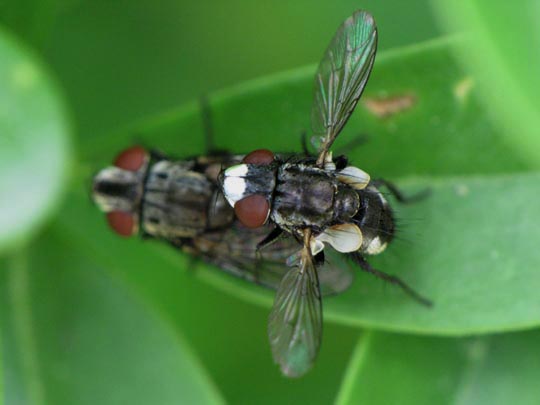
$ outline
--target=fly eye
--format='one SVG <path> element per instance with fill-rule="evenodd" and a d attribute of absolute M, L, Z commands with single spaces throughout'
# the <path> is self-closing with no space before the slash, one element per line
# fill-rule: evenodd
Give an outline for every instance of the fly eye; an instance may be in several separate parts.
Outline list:
<path fill-rule="evenodd" d="M 270 151 L 266 149 L 260 149 L 252 152 L 245 156 L 242 163 L 250 164 L 263 165 L 271 164 L 274 160 L 274 154 Z"/>
<path fill-rule="evenodd" d="M 139 146 L 134 146 L 121 152 L 116 158 L 114 162 L 114 165 L 119 168 L 130 171 L 138 171 L 145 163 L 147 159 L 147 153 L 145 149 Z"/>
<path fill-rule="evenodd" d="M 133 235 L 136 231 L 135 219 L 132 213 L 125 212 L 121 211 L 113 211 L 106 214 L 108 223 L 111 229 L 116 233 L 121 236 L 125 237 L 129 237 Z"/>
<path fill-rule="evenodd" d="M 253 194 L 235 203 L 234 210 L 237 217 L 243 225 L 249 228 L 257 228 L 264 225 L 268 217 L 270 209 L 269 204 L 265 197 L 255 194 Z"/>

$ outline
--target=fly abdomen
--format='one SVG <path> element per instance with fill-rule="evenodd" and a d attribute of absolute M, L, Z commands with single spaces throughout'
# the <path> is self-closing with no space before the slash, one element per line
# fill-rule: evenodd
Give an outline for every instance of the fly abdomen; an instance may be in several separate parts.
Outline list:
<path fill-rule="evenodd" d="M 386 246 L 393 238 L 395 230 L 395 222 L 392 210 L 384 197 L 377 188 L 371 185 L 364 190 L 358 192 L 361 204 L 360 209 L 354 219 L 360 227 L 363 237 L 363 242 L 360 251 L 364 253 L 373 255 L 378 254 L 385 250 Z"/>

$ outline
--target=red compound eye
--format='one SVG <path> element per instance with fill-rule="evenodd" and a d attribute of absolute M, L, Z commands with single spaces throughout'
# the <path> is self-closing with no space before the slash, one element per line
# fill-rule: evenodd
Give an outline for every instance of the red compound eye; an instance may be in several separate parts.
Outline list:
<path fill-rule="evenodd" d="M 266 149 L 260 149 L 252 152 L 245 156 L 242 163 L 251 164 L 262 165 L 266 165 L 272 163 L 274 159 L 274 154 L 270 151 Z"/>
<path fill-rule="evenodd" d="M 145 149 L 139 146 L 134 146 L 121 152 L 116 158 L 114 162 L 115 166 L 122 169 L 132 171 L 136 171 L 140 169 L 146 161 L 147 157 L 147 153 Z"/>
<path fill-rule="evenodd" d="M 237 217 L 243 225 L 249 228 L 257 228 L 263 225 L 266 221 L 269 214 L 269 204 L 265 197 L 255 194 L 238 201 L 234 206 L 234 210 Z"/>
<path fill-rule="evenodd" d="M 113 211 L 106 214 L 108 223 L 111 229 L 115 232 L 121 236 L 126 237 L 130 237 L 135 233 L 136 229 L 135 222 L 133 214 L 125 212 L 119 211 Z"/>

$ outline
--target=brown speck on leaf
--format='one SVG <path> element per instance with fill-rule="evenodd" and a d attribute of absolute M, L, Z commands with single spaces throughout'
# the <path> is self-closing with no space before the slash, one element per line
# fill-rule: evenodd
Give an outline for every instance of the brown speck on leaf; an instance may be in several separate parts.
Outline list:
<path fill-rule="evenodd" d="M 378 97 L 364 98 L 363 101 L 364 106 L 374 115 L 380 118 L 387 118 L 389 117 L 405 111 L 413 107 L 417 101 L 416 96 L 409 94 L 399 95 L 383 97 Z"/>

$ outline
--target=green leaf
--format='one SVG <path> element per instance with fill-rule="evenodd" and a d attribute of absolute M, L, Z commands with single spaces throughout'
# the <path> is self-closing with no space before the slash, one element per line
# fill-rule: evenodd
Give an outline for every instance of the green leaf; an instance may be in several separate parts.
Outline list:
<path fill-rule="evenodd" d="M 475 77 L 459 68 L 452 57 L 452 52 L 464 44 L 456 38 L 447 38 L 379 54 L 365 92 L 358 107 L 334 146 L 335 153 L 362 134 L 367 137 L 366 143 L 344 150 L 351 159 L 374 175 L 395 178 L 422 175 L 434 176 L 449 175 L 507 173 L 540 167 L 539 163 L 530 163 L 509 148 L 508 140 L 502 136 L 477 101 L 477 89 L 474 83 Z M 255 80 L 218 93 L 212 99 L 212 121 L 217 147 L 245 151 L 263 147 L 278 151 L 300 151 L 300 133 L 310 130 L 310 114 L 314 66 Z M 138 139 L 172 154 L 202 153 L 204 149 L 201 115 L 194 103 L 131 126 L 116 134 L 105 134 L 90 140 L 84 145 L 83 152 L 93 165 L 109 163 L 116 150 Z M 396 99 L 410 101 L 411 105 L 394 114 L 382 118 L 368 109 L 365 104 L 391 102 Z"/>
<path fill-rule="evenodd" d="M 521 1 L 518 7 L 510 2 L 494 2 L 487 0 L 460 0 L 452 2 L 437 0 L 432 2 L 436 13 L 441 21 L 448 29 L 466 32 L 470 40 L 465 47 L 455 50 L 461 64 L 473 73 L 478 84 L 483 105 L 497 123 L 504 128 L 503 135 L 507 137 L 510 146 L 524 156 L 533 164 L 537 164 L 540 159 L 540 139 L 538 132 L 540 125 L 540 117 L 538 113 L 540 106 L 538 95 L 540 91 L 540 54 L 535 51 L 540 45 L 540 30 L 534 16 L 538 16 L 538 3 L 533 0 Z"/>
<path fill-rule="evenodd" d="M 334 147 L 338 149 L 360 133 L 369 133 L 369 141 L 357 148 L 346 151 L 351 160 L 375 177 L 383 176 L 396 181 L 410 193 L 428 187 L 433 194 L 420 203 L 407 206 L 394 205 L 401 224 L 397 239 L 386 252 L 371 260 L 378 268 L 398 276 L 435 302 L 434 308 L 427 309 L 410 300 L 398 289 L 360 273 L 352 288 L 342 295 L 325 300 L 325 318 L 342 324 L 435 334 L 452 335 L 520 329 L 538 325 L 540 279 L 535 270 L 540 262 L 540 253 L 534 247 L 540 231 L 534 224 L 540 220 L 540 210 L 531 202 L 538 193 L 539 174 L 519 156 L 513 153 L 476 101 L 474 86 L 453 61 L 450 51 L 462 41 L 447 39 L 379 55 L 361 106 Z M 300 131 L 308 127 L 311 96 L 312 67 L 238 86 L 213 98 L 213 123 L 218 146 L 236 151 L 265 147 L 277 150 L 299 150 Z M 165 151 L 181 151 L 187 154 L 203 152 L 201 116 L 193 103 L 179 111 L 173 111 L 128 131 L 86 145 L 87 159 L 95 169 L 112 158 L 113 152 L 132 142 L 132 134 L 136 133 L 149 144 Z M 86 240 L 97 250 L 108 250 L 109 242 L 104 244 L 105 225 L 96 226 L 75 197 L 63 213 L 62 223 L 73 232 L 84 230 Z M 232 278 L 222 272 L 202 270 L 197 276 L 236 296 L 269 306 L 274 293 Z M 412 100 L 411 105 L 389 116 L 382 117 L 365 106 L 371 101 L 384 105 L 404 97 Z M 155 258 L 177 260 L 175 251 L 155 245 Z M 141 290 L 147 290 L 146 283 L 136 282 Z"/>
<path fill-rule="evenodd" d="M 6 396 L 9 403 L 99 404 L 200 403 L 222 403 L 220 395 L 183 337 L 164 320 L 134 297 L 132 293 L 116 281 L 85 251 L 68 239 L 52 232 L 43 235 L 39 242 L 5 260 L 0 281 L 2 336 L 5 366 Z"/>
<path fill-rule="evenodd" d="M 249 402 L 253 398 L 263 398 L 260 403 L 276 403 L 291 397 L 301 397 L 314 403 L 329 403 L 335 396 L 350 353 L 356 340 L 357 331 L 331 324 L 325 327 L 325 343 L 315 368 L 307 377 L 293 384 L 281 375 L 278 367 L 273 364 L 266 333 L 267 309 L 247 304 L 233 296 L 207 287 L 209 283 L 222 287 L 224 283 L 238 281 L 217 269 L 208 270 L 205 265 L 156 241 L 125 240 L 110 232 L 103 215 L 94 208 L 84 188 L 76 187 L 69 195 L 60 217 L 49 234 L 58 235 L 43 248 L 55 253 L 43 266 L 50 269 L 47 273 L 69 273 L 91 258 L 92 265 L 99 269 L 104 284 L 110 283 L 121 292 L 127 290 L 144 303 L 143 315 L 163 319 L 178 333 L 186 337 L 223 395 L 232 403 Z M 89 315 L 74 308 L 72 318 L 82 317 L 81 322 L 86 322 Z M 89 286 L 89 294 L 97 294 L 86 280 L 73 282 Z M 70 249 L 72 256 L 60 261 L 65 249 Z M 58 291 L 70 290 L 72 285 L 58 285 Z M 51 310 L 43 319 L 55 318 L 55 311 Z M 114 302 L 104 302 L 103 307 L 110 305 L 116 307 L 121 304 Z M 252 293 L 269 293 L 265 290 L 248 290 Z M 65 385 L 74 384 L 78 381 L 75 376 Z M 104 392 L 115 387 L 98 387 Z M 239 388 L 238 380 L 247 382 Z M 109 357 L 108 352 L 95 355 Z M 260 375 L 264 375 L 264 384 L 260 383 Z M 7 363 L 8 370 L 13 368 L 13 363 Z M 89 270 L 85 267 L 79 270 L 84 273 Z M 232 292 L 239 290 L 232 284 Z M 119 330 L 127 326 L 119 323 Z M 48 323 L 55 329 L 56 322 Z M 257 375 L 252 374 L 254 369 L 259 370 Z M 125 367 L 129 367 L 127 359 Z"/>
<path fill-rule="evenodd" d="M 2 195 L 0 206 L 0 249 L 21 239 L 26 238 L 43 222 L 57 204 L 68 170 L 69 147 L 67 118 L 62 101 L 53 82 L 44 71 L 33 55 L 14 39 L 4 32 L 0 31 L 0 117 L 0 188 Z"/>
<path fill-rule="evenodd" d="M 142 243 L 136 238 L 125 240 L 112 233 L 107 227 L 105 217 L 94 208 L 87 196 L 87 191 L 79 187 L 71 192 L 60 219 L 54 226 L 55 233 L 63 235 L 86 252 L 110 277 L 138 295 L 151 312 L 166 319 L 188 339 L 228 402 L 235 403 L 249 403 L 254 398 L 261 398 L 259 403 L 280 403 L 292 397 L 300 397 L 311 403 L 329 404 L 335 396 L 344 370 L 358 334 L 356 330 L 337 325 L 326 325 L 323 345 L 316 367 L 306 377 L 292 383 L 281 375 L 279 368 L 273 363 L 267 336 L 267 322 L 269 310 L 246 303 L 238 292 L 255 299 L 271 300 L 272 294 L 264 288 L 252 288 L 246 283 L 237 284 L 238 280 L 216 268 L 212 268 L 177 251 L 157 240 L 147 240 Z M 225 287 L 231 294 L 223 294 Z M 209 283 L 220 289 L 209 288 Z M 258 370 L 257 375 L 252 374 L 254 369 Z"/>
<path fill-rule="evenodd" d="M 453 404 L 468 405 L 520 403 L 519 404 L 537 404 L 540 391 L 537 381 L 540 377 L 540 350 L 537 343 L 540 336 L 540 330 L 478 338 L 457 339 L 407 336 L 381 333 L 371 333 L 360 339 L 349 366 L 336 403 L 341 405 L 365 403 L 384 404 Z"/>
<path fill-rule="evenodd" d="M 32 23 L 31 31 L 45 32 L 40 26 L 50 20 L 51 8 L 60 10 L 45 48 L 48 59 L 62 80 L 78 123 L 78 135 L 85 138 L 111 131 L 136 119 L 156 113 L 232 84 L 270 73 L 314 62 L 319 58 L 338 25 L 359 6 L 358 0 L 342 0 L 338 2 L 303 0 L 292 2 L 276 2 L 262 10 L 260 3 L 241 0 L 208 0 L 203 3 L 166 0 L 150 4 L 145 0 L 132 0 L 128 2 L 65 0 L 3 0 L 0 4 L 0 18 L 19 33 Z M 361 7 L 373 13 L 384 37 L 380 42 L 380 50 L 420 41 L 436 36 L 438 31 L 425 0 L 410 0 L 405 3 L 399 0 L 363 0 Z M 45 11 L 40 3 L 55 3 Z M 397 21 L 407 22 L 407 30 L 401 25 Z"/>

